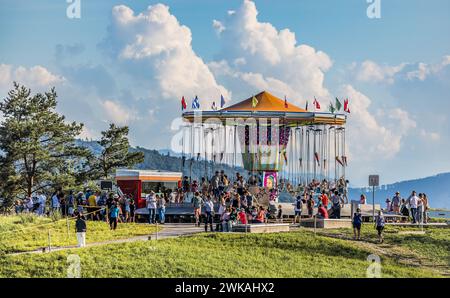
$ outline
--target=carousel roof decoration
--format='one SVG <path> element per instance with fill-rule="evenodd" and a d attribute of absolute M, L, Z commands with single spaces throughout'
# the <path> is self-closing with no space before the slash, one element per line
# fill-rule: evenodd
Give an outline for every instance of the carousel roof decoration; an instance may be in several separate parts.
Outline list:
<path fill-rule="evenodd" d="M 286 100 L 281 99 L 266 91 L 262 92 L 230 106 L 218 110 L 206 111 L 202 111 L 202 121 L 212 118 L 220 119 L 223 121 L 228 118 L 276 118 L 283 119 L 287 126 L 325 124 L 344 125 L 346 121 L 346 114 L 312 111 L 308 111 L 297 106 Z M 193 121 L 196 111 L 187 111 L 182 114 L 183 118 L 191 122 Z"/>
<path fill-rule="evenodd" d="M 217 170 L 217 157 L 220 156 L 218 163 L 230 164 L 234 168 L 241 166 L 246 170 L 253 173 L 264 171 L 275 172 L 279 173 L 278 180 L 288 181 L 294 185 L 300 184 L 305 185 L 316 179 L 325 179 L 336 182 L 345 176 L 347 161 L 345 135 L 346 113 L 350 113 L 347 98 L 343 104 L 336 98 L 335 105 L 330 102 L 329 112 L 320 112 L 320 104 L 315 97 L 313 103 L 313 111 L 301 108 L 286 99 L 281 99 L 265 90 L 230 106 L 226 107 L 224 97 L 220 98 L 220 110 L 214 102 L 211 110 L 201 111 L 197 96 L 195 107 L 190 111 L 183 111 L 182 116 L 186 122 L 182 129 L 182 171 L 192 177 L 192 168 L 194 159 L 202 156 L 205 164 L 204 177 L 208 177 Z M 186 160 L 190 161 L 188 169 L 184 169 Z M 200 116 L 201 121 L 197 121 L 196 116 Z M 344 111 L 340 112 L 343 105 Z"/>

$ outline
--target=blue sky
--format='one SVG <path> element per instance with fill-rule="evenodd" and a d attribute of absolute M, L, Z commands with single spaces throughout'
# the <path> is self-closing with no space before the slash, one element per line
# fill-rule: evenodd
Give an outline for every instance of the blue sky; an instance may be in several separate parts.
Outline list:
<path fill-rule="evenodd" d="M 133 144 L 151 148 L 168 148 L 173 133 L 170 129 L 171 120 L 179 115 L 179 96 L 191 97 L 197 93 L 209 98 L 223 92 L 233 103 L 265 87 L 279 96 L 286 94 L 301 106 L 314 95 L 325 101 L 336 96 L 349 96 L 355 111 L 349 124 L 356 128 L 350 134 L 351 166 L 348 173 L 354 185 L 364 185 L 368 173 L 381 173 L 383 184 L 450 171 L 450 159 L 446 149 L 450 143 L 450 123 L 445 111 L 449 110 L 450 72 L 447 58 L 450 54 L 450 0 L 381 0 L 381 19 L 369 19 L 366 14 L 368 3 L 364 0 L 331 1 L 327 0 L 303 1 L 286 0 L 282 1 L 257 0 L 253 2 L 240 0 L 222 1 L 191 0 L 155 1 L 105 1 L 81 0 L 81 19 L 69 19 L 66 15 L 66 0 L 1 0 L 0 5 L 0 91 L 3 98 L 14 79 L 26 83 L 37 92 L 55 84 L 60 95 L 60 110 L 70 119 L 86 123 L 85 137 L 95 137 L 111 120 L 131 127 L 130 137 Z M 159 26 L 137 17 L 140 13 L 164 15 L 164 22 Z M 128 18 L 127 10 L 133 11 L 133 23 L 119 24 L 119 18 Z M 133 44 L 137 36 L 143 36 L 143 44 Z M 161 69 L 161 63 L 172 67 Z M 295 44 L 289 43 L 294 33 Z M 124 56 L 125 49 L 132 49 Z"/>

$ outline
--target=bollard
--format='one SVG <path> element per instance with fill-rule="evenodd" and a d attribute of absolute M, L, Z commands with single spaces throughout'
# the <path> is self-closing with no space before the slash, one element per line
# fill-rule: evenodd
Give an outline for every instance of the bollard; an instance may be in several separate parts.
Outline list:
<path fill-rule="evenodd" d="M 48 229 L 48 252 L 52 251 L 51 250 L 51 238 L 50 229 Z"/>
<path fill-rule="evenodd" d="M 316 236 L 316 215 L 314 215 L 314 233 Z"/>

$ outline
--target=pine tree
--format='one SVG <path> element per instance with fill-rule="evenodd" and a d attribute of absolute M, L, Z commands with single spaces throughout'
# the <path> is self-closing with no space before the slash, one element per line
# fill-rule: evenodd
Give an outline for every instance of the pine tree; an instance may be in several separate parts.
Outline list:
<path fill-rule="evenodd" d="M 4 119 L 0 124 L 0 172 L 2 191 L 6 196 L 17 195 L 31 196 L 35 191 L 58 187 L 72 187 L 77 181 L 76 171 L 82 167 L 82 159 L 87 159 L 90 153 L 87 149 L 75 145 L 75 137 L 79 135 L 84 125 L 74 122 L 68 123 L 63 115 L 56 112 L 57 100 L 57 95 L 54 87 L 48 92 L 32 95 L 31 90 L 14 82 L 14 88 L 8 92 L 8 96 L 0 103 L 0 110 L 3 114 Z"/>
<path fill-rule="evenodd" d="M 101 154 L 98 156 L 91 156 L 89 163 L 90 171 L 90 175 L 92 179 L 110 179 L 115 170 L 118 168 L 125 168 L 132 167 L 135 165 L 144 161 L 144 154 L 141 152 L 131 152 L 128 137 L 129 129 L 127 126 L 119 127 L 111 123 L 109 129 L 101 132 L 102 136 L 100 141 L 97 142 L 102 148 Z"/>

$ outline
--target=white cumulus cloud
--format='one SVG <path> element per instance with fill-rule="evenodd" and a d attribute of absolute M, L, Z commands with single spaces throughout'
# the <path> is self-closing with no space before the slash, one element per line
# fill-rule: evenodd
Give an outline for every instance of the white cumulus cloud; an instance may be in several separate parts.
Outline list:
<path fill-rule="evenodd" d="M 15 81 L 30 88 L 34 88 L 49 87 L 54 85 L 65 81 L 65 78 L 62 76 L 56 75 L 52 73 L 46 68 L 42 66 L 38 65 L 34 66 L 28 68 L 23 66 L 14 67 L 13 65 L 4 64 L 0 64 L 0 88 L 4 89 L 4 88 L 8 89 L 12 88 L 12 83 Z"/>
<path fill-rule="evenodd" d="M 219 85 L 206 64 L 194 51 L 191 44 L 192 40 L 191 30 L 186 26 L 181 25 L 175 16 L 171 14 L 168 7 L 162 4 L 157 4 L 149 7 L 146 11 L 137 14 L 130 8 L 124 5 L 114 6 L 112 14 L 112 22 L 108 36 L 103 44 L 112 53 L 114 58 L 118 58 L 125 70 L 136 75 L 147 84 L 152 95 L 159 100 L 163 98 L 179 100 L 183 96 L 191 97 L 198 95 L 202 102 L 210 101 L 214 98 L 220 98 L 220 93 L 229 98 L 231 94 L 223 86 Z"/>
<path fill-rule="evenodd" d="M 280 97 L 286 95 L 293 103 L 302 104 L 307 100 L 311 100 L 315 96 L 319 98 L 329 97 L 329 91 L 323 86 L 325 72 L 332 66 L 332 62 L 328 55 L 308 45 L 298 43 L 294 32 L 287 29 L 278 29 L 269 23 L 260 22 L 257 17 L 258 13 L 254 2 L 247 0 L 233 13 L 228 15 L 225 20 L 221 22 L 223 29 L 219 37 L 222 45 L 222 60 L 211 62 L 209 66 L 217 78 L 236 93 L 241 94 L 247 94 L 265 89 L 273 92 Z"/>
<path fill-rule="evenodd" d="M 360 92 L 350 85 L 343 85 L 340 92 L 348 95 L 351 107 L 351 113 L 348 118 L 348 136 L 350 144 L 349 149 L 352 157 L 356 160 L 372 160 L 377 158 L 388 159 L 393 157 L 400 151 L 402 138 L 408 134 L 410 130 L 416 127 L 416 122 L 410 118 L 409 114 L 405 111 L 397 108 L 387 113 L 378 114 L 378 118 L 374 113 L 370 111 L 372 100 L 367 96 Z M 388 127 L 387 123 L 393 124 Z"/>

